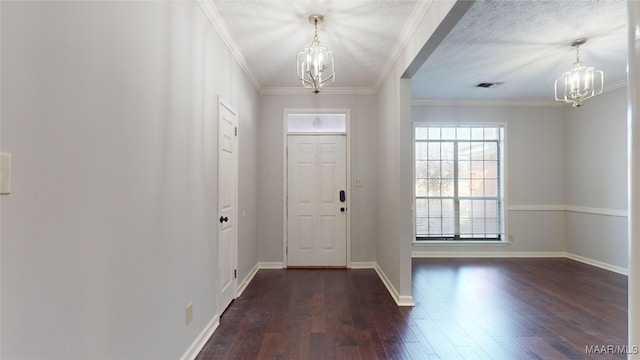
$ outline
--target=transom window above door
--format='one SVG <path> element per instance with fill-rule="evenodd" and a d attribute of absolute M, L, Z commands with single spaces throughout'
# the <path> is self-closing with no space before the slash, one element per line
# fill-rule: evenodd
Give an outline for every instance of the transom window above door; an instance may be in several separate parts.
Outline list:
<path fill-rule="evenodd" d="M 318 114 L 300 113 L 291 113 L 287 115 L 287 133 L 346 133 L 346 113 L 322 113 Z"/>
<path fill-rule="evenodd" d="M 503 150 L 504 130 L 502 126 L 446 126 L 416 125 L 415 130 L 415 227 L 417 241 L 503 240 L 504 236 L 504 163 Z"/>

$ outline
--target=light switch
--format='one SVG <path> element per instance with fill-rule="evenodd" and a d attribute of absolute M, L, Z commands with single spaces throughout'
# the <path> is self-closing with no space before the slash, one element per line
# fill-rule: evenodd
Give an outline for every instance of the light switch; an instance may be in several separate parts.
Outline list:
<path fill-rule="evenodd" d="M 363 182 L 361 178 L 355 178 L 354 181 L 354 186 L 357 187 L 361 187 L 363 186 Z"/>
<path fill-rule="evenodd" d="M 11 193 L 11 153 L 0 153 L 0 195 L 5 195 Z"/>

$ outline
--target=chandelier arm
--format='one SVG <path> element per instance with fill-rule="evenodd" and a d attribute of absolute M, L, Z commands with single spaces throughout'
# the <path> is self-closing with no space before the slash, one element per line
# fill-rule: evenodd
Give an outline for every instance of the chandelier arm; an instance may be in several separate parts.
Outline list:
<path fill-rule="evenodd" d="M 329 55 L 330 53 L 331 63 L 331 69 L 332 71 L 330 76 L 325 79 L 325 82 L 329 80 L 331 80 L 331 82 L 334 82 L 335 80 L 335 59 L 333 51 L 328 51 Z"/>
<path fill-rule="evenodd" d="M 296 61 L 297 65 L 296 67 L 296 71 L 298 79 L 302 81 L 303 85 L 309 81 L 304 78 L 304 76 L 305 72 L 303 68 L 304 66 L 304 61 L 300 63 L 300 57 L 305 55 L 304 51 L 302 51 L 297 54 Z"/>
<path fill-rule="evenodd" d="M 313 89 L 317 89 L 318 87 L 317 79 L 315 77 L 314 78 L 310 72 L 309 73 L 310 77 L 312 81 L 313 87 Z"/>

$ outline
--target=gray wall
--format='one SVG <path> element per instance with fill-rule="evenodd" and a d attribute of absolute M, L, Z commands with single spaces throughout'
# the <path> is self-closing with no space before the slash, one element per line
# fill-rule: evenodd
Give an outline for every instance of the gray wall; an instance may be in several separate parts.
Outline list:
<path fill-rule="evenodd" d="M 455 123 L 460 122 L 505 122 L 506 130 L 508 233 L 514 234 L 513 244 L 499 246 L 471 245 L 450 246 L 444 245 L 414 245 L 415 254 L 430 256 L 485 253 L 497 255 L 501 253 L 523 255 L 561 255 L 566 253 L 603 266 L 622 271 L 627 267 L 627 221 L 626 214 L 627 198 L 626 109 L 627 105 L 626 88 L 609 92 L 589 100 L 579 109 L 568 106 L 529 107 L 521 106 L 413 106 L 413 122 Z"/>
<path fill-rule="evenodd" d="M 564 251 L 564 213 L 561 208 L 564 203 L 564 139 L 565 125 L 562 119 L 564 112 L 562 107 L 478 106 L 413 106 L 413 122 L 437 123 L 441 124 L 462 122 L 467 123 L 505 123 L 507 209 L 512 209 L 507 212 L 507 232 L 513 235 L 513 244 L 501 246 L 473 245 L 416 245 L 413 250 L 436 252 L 505 252 L 509 253 L 526 252 L 542 252 L 551 253 Z"/>
<path fill-rule="evenodd" d="M 84 359 L 91 358 L 136 358 L 175 359 L 181 357 L 202 331 L 217 315 L 217 98 L 220 94 L 238 109 L 240 116 L 240 208 L 249 216 L 239 224 L 239 260 L 241 280 L 257 262 L 256 233 L 256 149 L 258 95 L 196 2 L 2 2 L 1 7 L 2 151 L 13 153 L 13 193 L 1 198 L 1 317 L 3 359 L 44 358 Z M 193 302 L 193 323 L 185 326 L 185 306 Z"/>
<path fill-rule="evenodd" d="M 217 314 L 217 95 L 221 95 L 239 110 L 240 146 L 239 211 L 247 216 L 239 222 L 239 279 L 243 279 L 258 262 L 282 262 L 282 130 L 284 108 L 347 108 L 351 110 L 351 177 L 364 179 L 364 187 L 352 189 L 352 262 L 377 262 L 401 297 L 410 297 L 411 188 L 411 121 L 503 121 L 507 123 L 509 233 L 515 234 L 514 244 L 497 247 L 430 247 L 429 252 L 570 253 L 626 268 L 626 217 L 606 215 L 626 208 L 626 93 L 621 89 L 590 100 L 580 110 L 558 107 L 414 107 L 411 116 L 407 80 L 398 79 L 452 4 L 436 1 L 376 95 L 263 95 L 259 97 L 196 2 L 6 2 L 1 5 L 1 151 L 13 153 L 13 194 L 0 197 L 1 358 L 179 358 Z M 194 304 L 194 321 L 187 327 L 184 322 L 185 305 Z"/>
<path fill-rule="evenodd" d="M 580 212 L 574 211 L 567 212 L 566 244 L 568 252 L 618 267 L 627 268 L 628 262 L 628 244 L 626 211 L 627 205 L 627 88 L 622 88 L 588 100 L 578 109 L 567 107 L 564 114 L 566 123 L 565 143 L 566 159 L 566 203 L 570 209 L 579 207 Z"/>
<path fill-rule="evenodd" d="M 320 93 L 316 95 L 311 92 L 307 95 L 261 95 L 259 133 L 258 178 L 259 176 L 258 226 L 260 230 L 259 239 L 259 262 L 276 263 L 283 263 L 283 159 L 284 109 L 320 110 L 325 109 L 349 109 L 351 116 L 351 179 L 359 178 L 363 179 L 363 187 L 350 186 L 351 200 L 351 262 L 373 262 L 376 258 L 375 238 L 375 210 L 377 206 L 375 192 L 377 181 L 376 176 L 377 157 L 375 95 L 333 95 Z"/>
<path fill-rule="evenodd" d="M 438 1 L 430 4 L 425 16 L 416 24 L 416 29 L 409 39 L 406 46 L 402 49 L 376 95 L 378 118 L 378 166 L 377 170 L 378 184 L 376 196 L 380 205 L 377 210 L 376 228 L 377 234 L 377 264 L 388 280 L 387 285 L 399 304 L 410 306 L 413 302 L 411 291 L 411 242 L 413 235 L 412 225 L 413 215 L 412 208 L 413 200 L 412 181 L 413 155 L 410 79 L 402 79 L 404 73 L 434 34 L 441 37 L 443 32 L 436 34 L 437 28 L 456 3 L 452 1 Z"/>
<path fill-rule="evenodd" d="M 377 149 L 379 154 L 377 172 L 378 183 L 376 194 L 379 206 L 376 211 L 377 218 L 374 226 L 377 234 L 376 245 L 378 255 L 377 260 L 378 265 L 398 292 L 401 282 L 401 247 L 404 242 L 410 242 L 410 237 L 403 237 L 406 227 L 402 227 L 399 222 L 399 212 L 401 208 L 401 203 L 398 198 L 400 194 L 399 177 L 400 171 L 399 140 L 401 128 L 396 94 L 399 90 L 399 79 L 392 78 L 387 80 L 378 93 L 377 109 L 378 117 Z"/>

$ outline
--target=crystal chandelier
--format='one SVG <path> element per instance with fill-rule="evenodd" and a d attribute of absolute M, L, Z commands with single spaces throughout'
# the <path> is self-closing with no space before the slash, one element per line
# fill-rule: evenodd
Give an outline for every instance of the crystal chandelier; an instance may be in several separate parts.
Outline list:
<path fill-rule="evenodd" d="M 319 93 L 320 89 L 325 83 L 334 81 L 335 77 L 335 68 L 334 53 L 325 47 L 321 47 L 317 34 L 317 25 L 323 21 L 323 15 L 310 15 L 309 22 L 314 25 L 315 31 L 313 39 L 310 47 L 304 49 L 297 54 L 297 75 L 305 88 L 310 88 L 315 94 Z"/>
<path fill-rule="evenodd" d="M 579 52 L 579 47 L 584 44 L 587 40 L 586 38 L 580 38 L 571 43 L 571 47 L 576 47 L 576 61 L 570 70 L 562 74 L 562 76 L 555 81 L 555 100 L 570 103 L 575 107 L 580 107 L 583 101 L 594 96 L 601 94 L 603 91 L 603 72 L 592 67 L 587 67 L 580 61 Z M 559 96 L 559 86 L 564 85 L 564 89 Z"/>

